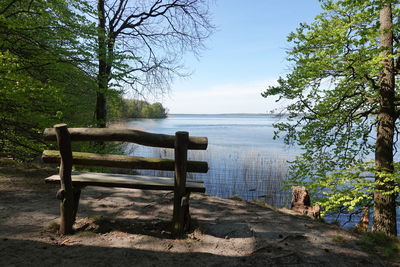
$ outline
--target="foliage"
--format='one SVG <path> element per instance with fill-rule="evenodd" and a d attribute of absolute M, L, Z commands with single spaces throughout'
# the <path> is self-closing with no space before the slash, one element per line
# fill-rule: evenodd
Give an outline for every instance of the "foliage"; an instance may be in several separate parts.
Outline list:
<path fill-rule="evenodd" d="M 381 194 L 398 194 L 400 191 L 400 163 L 395 163 L 395 172 L 393 173 L 381 172 L 376 170 L 374 160 L 353 165 L 349 165 L 346 169 L 332 171 L 322 179 L 310 181 L 307 186 L 312 189 L 324 188 L 323 193 L 314 199 L 326 209 L 321 213 L 324 214 L 328 211 L 355 211 L 359 212 L 358 207 L 363 206 L 371 206 L 373 192 L 378 191 L 377 186 L 381 183 L 387 183 L 392 182 L 396 185 L 389 191 L 382 191 Z M 383 179 L 375 180 L 376 175 Z"/>
<path fill-rule="evenodd" d="M 167 114 L 167 110 L 162 104 L 158 102 L 151 104 L 146 101 L 131 99 L 125 99 L 120 96 L 115 97 L 110 99 L 110 105 L 109 116 L 110 120 L 115 120 L 135 118 L 166 118 Z"/>
<path fill-rule="evenodd" d="M 94 104 L 92 98 L 93 94 L 89 89 L 93 86 L 93 82 L 85 71 L 91 68 L 85 63 L 87 55 L 81 42 L 90 29 L 85 26 L 83 17 L 74 12 L 78 9 L 83 10 L 87 7 L 81 1 L 71 1 L 53 0 L 51 1 L 1 1 L 0 6 L 0 120 L 2 126 L 0 130 L 0 148 L 3 154 L 16 158 L 27 160 L 34 156 L 41 151 L 44 145 L 41 138 L 43 128 L 51 126 L 55 123 L 61 121 L 79 125 L 87 124 L 91 117 L 84 105 L 90 106 Z"/>
<path fill-rule="evenodd" d="M 291 163 L 289 174 L 290 184 L 306 186 L 322 206 L 327 210 L 339 211 L 344 208 L 353 209 L 357 206 L 368 204 L 372 198 L 371 194 L 377 184 L 370 177 L 377 173 L 372 165 L 368 163 L 375 148 L 373 142 L 378 122 L 377 115 L 379 111 L 379 78 L 382 68 L 381 48 L 379 44 L 379 11 L 384 1 L 321 0 L 323 11 L 311 24 L 302 23 L 297 30 L 289 35 L 288 39 L 293 45 L 288 54 L 288 59 L 292 64 L 293 69 L 287 76 L 278 80 L 279 85 L 268 88 L 262 95 L 266 97 L 274 95 L 280 96 L 279 100 L 290 99 L 287 109 L 288 121 L 275 124 L 276 129 L 275 137 L 279 137 L 280 133 L 284 133 L 284 141 L 288 144 L 298 144 L 304 152 Z M 400 10 L 397 5 L 393 4 L 394 35 L 399 36 L 399 16 Z M 381 173 L 391 181 L 396 180 L 397 186 L 391 192 L 398 192 L 398 175 Z M 399 43 L 395 37 L 394 50 L 396 59 Z"/>
<path fill-rule="evenodd" d="M 143 107 L 140 114 L 142 118 L 165 118 L 167 114 L 166 110 L 162 105 L 161 103 L 157 102 L 156 103 L 145 105 Z"/>

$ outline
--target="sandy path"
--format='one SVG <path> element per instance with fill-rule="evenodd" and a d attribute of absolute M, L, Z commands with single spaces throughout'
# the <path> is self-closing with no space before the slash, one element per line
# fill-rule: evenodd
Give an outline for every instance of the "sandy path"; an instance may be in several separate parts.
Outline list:
<path fill-rule="evenodd" d="M 168 225 L 172 212 L 172 193 L 164 192 L 89 187 L 83 190 L 76 228 L 78 232 L 71 236 L 60 236 L 49 228 L 50 223 L 58 221 L 58 202 L 55 198 L 56 187 L 42 185 L 42 178 L 31 180 L 29 188 L 16 184 L 12 178 L 0 176 L 0 266 L 167 266 L 381 266 L 385 265 L 382 261 L 363 252 L 356 246 L 357 237 L 335 226 L 313 221 L 305 217 L 293 215 L 272 209 L 259 204 L 194 194 L 191 199 L 192 228 L 186 239 L 176 240 L 172 239 L 168 230 Z"/>

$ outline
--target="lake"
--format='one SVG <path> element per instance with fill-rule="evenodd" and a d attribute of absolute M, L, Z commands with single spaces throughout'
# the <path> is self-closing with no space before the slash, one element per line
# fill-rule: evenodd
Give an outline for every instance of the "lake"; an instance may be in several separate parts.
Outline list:
<path fill-rule="evenodd" d="M 282 190 L 282 183 L 286 176 L 287 168 L 287 160 L 293 158 L 296 153 L 296 149 L 285 146 L 281 140 L 273 140 L 274 129 L 271 125 L 283 118 L 275 116 L 257 115 L 171 115 L 165 119 L 144 119 L 127 122 L 126 127 L 139 129 L 151 132 L 169 134 L 174 135 L 176 131 L 188 131 L 191 136 L 206 136 L 209 141 L 208 149 L 204 151 L 189 151 L 189 159 L 208 161 L 210 170 L 207 174 L 190 174 L 190 178 L 204 181 L 208 194 L 225 198 L 234 196 L 238 196 L 247 200 L 259 199 L 277 207 L 287 206 L 290 201 L 289 193 Z M 173 151 L 167 149 L 136 147 L 127 147 L 127 153 L 144 156 L 161 156 L 173 158 Z M 159 172 L 150 174 L 173 176 L 171 172 Z M 146 171 L 147 175 L 152 171 Z"/>
<path fill-rule="evenodd" d="M 301 152 L 297 148 L 286 146 L 281 139 L 273 140 L 274 132 L 273 123 L 285 120 L 285 117 L 270 115 L 235 115 L 231 114 L 223 115 L 195 115 L 173 114 L 164 119 L 143 119 L 124 122 L 124 127 L 159 133 L 174 135 L 176 131 L 188 131 L 191 136 L 206 136 L 209 142 L 208 149 L 204 151 L 189 151 L 188 159 L 199 160 L 206 160 L 209 164 L 209 172 L 205 174 L 190 174 L 188 178 L 198 180 L 204 180 L 207 194 L 225 198 L 236 196 L 248 200 L 262 200 L 275 207 L 289 207 L 291 199 L 291 192 L 282 189 L 287 174 L 288 162 Z M 134 145 L 127 145 L 126 154 L 144 156 L 173 158 L 173 151 L 169 149 L 150 148 Z M 141 171 L 145 174 L 168 176 L 173 177 L 173 172 L 159 171 Z M 352 227 L 359 220 L 359 216 L 353 216 L 352 221 L 345 226 Z M 342 224 L 348 220 L 348 215 L 340 215 L 339 220 Z M 336 217 L 327 217 L 328 221 L 336 220 Z"/>

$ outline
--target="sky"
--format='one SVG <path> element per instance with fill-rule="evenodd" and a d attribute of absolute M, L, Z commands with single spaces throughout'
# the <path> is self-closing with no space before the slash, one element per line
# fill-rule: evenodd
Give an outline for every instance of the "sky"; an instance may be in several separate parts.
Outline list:
<path fill-rule="evenodd" d="M 290 47 L 287 38 L 288 34 L 296 29 L 301 22 L 311 22 L 315 16 L 321 12 L 319 0 L 216 0 L 211 5 L 212 21 L 216 28 L 215 32 L 205 43 L 206 47 L 199 58 L 189 55 L 185 56 L 184 61 L 187 70 L 192 73 L 189 77 L 176 79 L 171 86 L 171 92 L 161 100 L 163 105 L 168 108 L 170 114 L 214 114 L 237 113 L 264 113 L 282 108 L 282 104 L 277 104 L 274 99 L 264 99 L 260 94 L 270 85 L 274 85 L 279 77 L 288 73 L 290 66 L 286 59 L 286 52 Z"/>

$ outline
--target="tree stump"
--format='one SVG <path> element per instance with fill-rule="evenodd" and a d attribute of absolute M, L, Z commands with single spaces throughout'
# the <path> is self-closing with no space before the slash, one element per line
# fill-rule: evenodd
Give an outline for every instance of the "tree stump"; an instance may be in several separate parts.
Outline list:
<path fill-rule="evenodd" d="M 291 210 L 314 219 L 319 219 L 320 217 L 320 207 L 319 205 L 315 205 L 311 207 L 311 204 L 310 197 L 307 190 L 302 186 L 303 187 L 297 186 L 292 186 L 292 195 Z"/>
<path fill-rule="evenodd" d="M 305 188 L 305 187 L 296 186 L 292 186 L 292 197 L 291 208 L 298 206 L 310 206 L 310 198 L 308 192 Z"/>
<path fill-rule="evenodd" d="M 369 207 L 367 206 L 368 207 L 364 207 L 362 212 L 362 216 L 359 222 L 356 226 L 356 229 L 359 231 L 364 232 L 368 232 L 369 228 Z"/>

